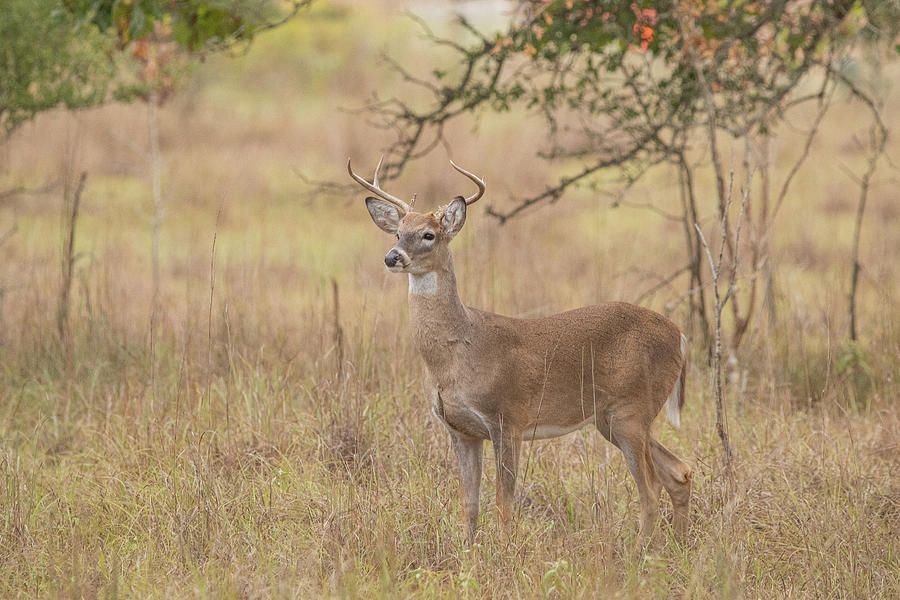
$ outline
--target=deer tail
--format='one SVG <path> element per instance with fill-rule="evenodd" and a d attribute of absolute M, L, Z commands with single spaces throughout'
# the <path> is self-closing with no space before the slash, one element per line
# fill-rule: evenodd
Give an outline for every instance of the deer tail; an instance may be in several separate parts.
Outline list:
<path fill-rule="evenodd" d="M 686 376 L 686 339 L 683 333 L 680 338 L 681 364 L 682 362 L 681 371 L 678 379 L 675 383 L 671 392 L 666 402 L 666 412 L 668 420 L 676 427 L 680 427 L 680 414 L 685 402 L 685 397 L 684 393 Z"/>

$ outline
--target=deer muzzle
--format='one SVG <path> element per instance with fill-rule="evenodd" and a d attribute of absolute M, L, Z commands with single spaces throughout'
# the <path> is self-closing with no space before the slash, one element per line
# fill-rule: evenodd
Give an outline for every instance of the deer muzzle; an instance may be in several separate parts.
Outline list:
<path fill-rule="evenodd" d="M 397 248 L 392 248 L 387 254 L 384 259 L 385 264 L 389 270 L 396 272 L 401 272 L 409 265 L 409 257 L 401 250 Z"/>

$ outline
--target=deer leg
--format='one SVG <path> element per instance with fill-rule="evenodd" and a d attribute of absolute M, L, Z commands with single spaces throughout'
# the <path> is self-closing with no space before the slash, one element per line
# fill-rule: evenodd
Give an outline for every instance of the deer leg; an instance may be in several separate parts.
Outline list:
<path fill-rule="evenodd" d="M 458 461 L 461 483 L 460 488 L 463 512 L 466 525 L 466 540 L 469 545 L 473 544 L 477 525 L 479 510 L 479 493 L 482 471 L 482 462 L 484 441 L 456 433 L 451 433 L 451 442 Z"/>
<path fill-rule="evenodd" d="M 685 540 L 689 524 L 690 502 L 692 483 L 692 468 L 677 457 L 656 440 L 650 437 L 650 454 L 661 482 L 667 491 L 673 503 L 673 527 L 678 540 Z"/>
<path fill-rule="evenodd" d="M 634 426 L 617 426 L 613 424 L 612 437 L 624 456 L 626 464 L 635 481 L 641 506 L 639 541 L 642 545 L 650 540 L 658 515 L 659 496 L 662 486 L 656 473 L 650 451 L 649 435 L 645 428 Z"/>
<path fill-rule="evenodd" d="M 514 497 L 521 441 L 521 435 L 515 435 L 508 432 L 500 432 L 493 436 L 495 458 L 497 475 L 496 480 L 496 503 L 500 516 L 501 522 L 505 530 L 509 531 L 511 525 L 512 505 Z"/>

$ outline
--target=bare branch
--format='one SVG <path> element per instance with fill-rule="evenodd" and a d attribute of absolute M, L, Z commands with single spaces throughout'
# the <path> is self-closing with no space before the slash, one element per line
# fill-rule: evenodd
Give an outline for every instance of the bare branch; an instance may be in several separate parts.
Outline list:
<path fill-rule="evenodd" d="M 547 189 L 542 193 L 522 201 L 514 208 L 504 213 L 494 210 L 493 206 L 488 206 L 487 213 L 499 219 L 501 224 L 525 210 L 541 202 L 554 202 L 560 198 L 566 189 L 603 169 L 622 164 L 635 158 L 644 149 L 644 141 L 648 138 L 655 136 L 660 128 L 656 128 L 642 140 L 635 141 L 627 153 L 614 155 L 600 160 L 592 165 L 586 167 L 575 175 L 561 178 L 558 184 Z"/>
<path fill-rule="evenodd" d="M 75 255 L 74 251 L 76 227 L 78 218 L 82 194 L 87 176 L 87 172 L 82 172 L 72 195 L 71 211 L 69 211 L 64 248 L 63 267 L 62 279 L 59 294 L 57 313 L 57 325 L 59 335 L 68 356 L 71 349 L 70 345 L 71 341 L 69 333 L 69 321 L 71 286 L 74 271 Z"/>
<path fill-rule="evenodd" d="M 786 197 L 790 186 L 795 176 L 808 156 L 814 139 L 818 132 L 822 120 L 829 108 L 835 87 L 832 87 L 831 93 L 824 97 L 813 123 L 807 135 L 803 150 L 784 181 L 778 196 L 771 217 L 773 223 Z"/>
<path fill-rule="evenodd" d="M 850 337 L 854 342 L 858 339 L 856 305 L 856 298 L 860 272 L 862 268 L 859 258 L 859 250 L 862 224 L 868 196 L 871 179 L 877 168 L 878 160 L 883 153 L 887 140 L 887 134 L 885 130 L 878 130 L 878 122 L 880 118 L 877 107 L 872 103 L 873 116 L 876 120 L 872 127 L 872 151 L 868 161 L 867 168 L 859 183 L 860 193 L 854 227 L 854 233 L 852 247 L 852 270 L 850 291 L 848 295 L 849 299 Z"/>
<path fill-rule="evenodd" d="M 19 230 L 17 224 L 13 224 L 9 229 L 0 236 L 0 248 Z"/>
<path fill-rule="evenodd" d="M 670 284 L 679 276 L 690 269 L 690 265 L 688 264 L 675 271 L 675 272 L 664 278 L 656 284 L 638 296 L 632 303 L 635 304 L 641 304 L 641 302 L 655 294 L 656 292 Z"/>
<path fill-rule="evenodd" d="M 28 188 L 24 186 L 19 186 L 5 190 L 0 191 L 0 202 L 19 195 L 39 195 L 47 193 L 54 190 L 60 184 L 59 180 L 51 179 L 38 188 Z"/>

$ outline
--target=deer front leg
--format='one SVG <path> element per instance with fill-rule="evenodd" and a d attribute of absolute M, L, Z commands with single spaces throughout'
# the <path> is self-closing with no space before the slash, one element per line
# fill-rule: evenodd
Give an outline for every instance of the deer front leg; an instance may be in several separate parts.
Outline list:
<path fill-rule="evenodd" d="M 479 493 L 482 471 L 482 462 L 484 441 L 451 431 L 451 442 L 458 461 L 461 481 L 461 498 L 464 518 L 466 525 L 466 541 L 470 546 L 474 541 L 479 511 Z"/>
<path fill-rule="evenodd" d="M 521 443 L 521 434 L 503 431 L 492 437 L 494 448 L 497 476 L 496 481 L 496 503 L 502 524 L 505 530 L 509 533 L 511 526 L 512 505 L 514 496 Z"/>

